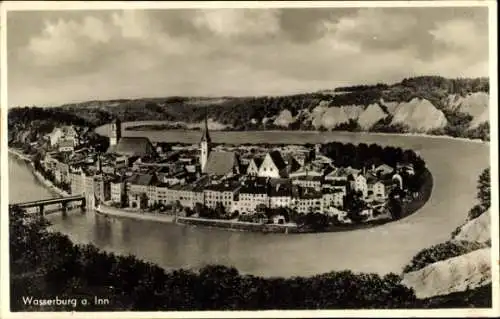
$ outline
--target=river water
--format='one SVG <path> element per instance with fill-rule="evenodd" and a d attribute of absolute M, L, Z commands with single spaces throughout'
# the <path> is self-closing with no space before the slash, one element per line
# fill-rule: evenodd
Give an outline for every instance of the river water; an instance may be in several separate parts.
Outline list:
<path fill-rule="evenodd" d="M 477 143 L 439 138 L 390 136 L 347 133 L 335 133 L 321 134 L 293 132 L 267 133 L 257 132 L 245 133 L 243 140 L 240 132 L 213 133 L 212 138 L 217 142 L 236 143 L 255 142 L 267 135 L 267 141 L 288 143 L 299 140 L 312 143 L 334 140 L 345 142 L 377 143 L 415 149 L 423 156 L 434 178 L 434 188 L 430 199 L 421 210 L 403 220 L 369 229 L 336 233 L 306 234 L 297 235 L 248 233 L 127 219 L 107 218 L 88 211 L 84 214 L 73 210 L 66 218 L 59 214 L 49 215 L 53 230 L 66 234 L 76 243 L 92 243 L 104 250 L 122 254 L 132 254 L 139 258 L 156 263 L 166 269 L 183 268 L 194 268 L 213 263 L 235 266 L 240 272 L 266 276 L 280 276 L 311 275 L 336 270 L 350 269 L 355 272 L 373 272 L 381 274 L 401 271 L 415 253 L 424 248 L 447 240 L 454 229 L 464 221 L 468 210 L 474 203 L 476 181 L 480 172 L 489 165 L 489 144 Z M 32 175 L 27 165 L 9 155 L 10 203 L 54 197 Z M 190 133 L 184 138 L 178 133 L 124 131 L 125 135 L 148 135 L 153 140 L 195 142 L 199 132 Z"/>

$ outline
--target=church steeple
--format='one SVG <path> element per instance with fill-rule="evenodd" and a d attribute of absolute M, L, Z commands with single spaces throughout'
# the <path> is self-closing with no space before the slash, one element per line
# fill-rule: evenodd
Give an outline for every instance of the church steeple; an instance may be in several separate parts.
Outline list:
<path fill-rule="evenodd" d="M 117 145 L 119 141 L 121 138 L 121 121 L 117 118 L 110 123 L 109 128 L 110 132 L 109 133 L 109 140 L 110 146 L 112 146 Z"/>
<path fill-rule="evenodd" d="M 211 147 L 211 139 L 209 133 L 208 126 L 208 122 L 207 109 L 205 109 L 205 113 L 204 126 L 202 135 L 200 143 L 200 159 L 201 171 L 204 172 L 205 170 L 206 163 L 207 163 Z"/>
<path fill-rule="evenodd" d="M 208 128 L 208 118 L 207 109 L 205 109 L 204 126 L 202 135 L 201 139 L 201 143 L 206 142 L 211 143 L 211 141 Z"/>

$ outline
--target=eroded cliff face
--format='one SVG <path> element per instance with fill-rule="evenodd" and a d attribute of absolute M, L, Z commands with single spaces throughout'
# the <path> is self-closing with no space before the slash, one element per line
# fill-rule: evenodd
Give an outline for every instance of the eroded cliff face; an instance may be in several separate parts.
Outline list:
<path fill-rule="evenodd" d="M 310 122 L 312 126 L 318 129 L 323 128 L 328 129 L 332 129 L 341 124 L 348 123 L 351 119 L 356 121 L 359 116 L 364 110 L 364 106 L 355 105 L 351 105 L 336 107 L 329 107 L 322 103 L 321 103 L 310 112 L 306 112 L 305 115 L 306 120 Z"/>
<path fill-rule="evenodd" d="M 398 124 L 406 125 L 411 131 L 420 132 L 425 132 L 445 127 L 447 123 L 446 117 L 442 111 L 437 109 L 432 103 L 427 100 L 418 98 L 414 98 L 408 102 L 399 103 L 394 112 L 391 124 L 393 125 Z"/>
<path fill-rule="evenodd" d="M 480 216 L 469 221 L 460 227 L 459 233 L 455 235 L 454 240 L 485 242 L 491 239 L 491 216 L 489 208 L 485 213 L 481 214 Z"/>
<path fill-rule="evenodd" d="M 291 112 L 287 109 L 283 110 L 282 110 L 280 114 L 274 119 L 274 125 L 282 127 L 287 127 L 291 124 L 295 122 L 295 117 L 293 117 Z"/>
<path fill-rule="evenodd" d="M 358 119 L 358 123 L 362 129 L 368 130 L 369 129 L 376 123 L 381 120 L 387 117 L 388 115 L 381 107 L 378 103 L 373 103 L 375 104 L 370 104 L 361 114 Z"/>
<path fill-rule="evenodd" d="M 421 299 L 474 289 L 491 283 L 491 248 L 482 248 L 466 254 L 431 264 L 417 271 L 406 273 L 403 278 L 402 283 L 408 287 L 413 288 L 417 297 Z"/>
<path fill-rule="evenodd" d="M 489 111 L 489 107 L 488 107 L 478 116 L 471 121 L 469 128 L 472 129 L 473 129 L 484 123 L 489 123 L 489 117 L 490 119 Z"/>
<path fill-rule="evenodd" d="M 491 283 L 491 249 L 490 247 L 475 250 L 466 254 L 433 263 L 419 270 L 404 274 L 402 284 L 414 289 L 417 297 L 422 299 L 442 295 L 474 289 Z M 486 212 L 462 225 L 458 233 L 451 240 L 485 243 L 491 239 L 491 220 L 490 209 Z"/>
<path fill-rule="evenodd" d="M 361 130 L 368 131 L 378 122 L 389 117 L 391 122 L 387 125 L 397 126 L 401 125 L 411 132 L 426 133 L 444 128 L 448 125 L 450 113 L 463 113 L 472 116 L 472 120 L 466 130 L 473 129 L 484 123 L 489 121 L 489 94 L 484 92 L 475 92 L 463 96 L 456 94 L 451 94 L 441 99 L 438 106 L 427 99 L 416 97 L 407 102 L 389 101 L 382 99 L 368 105 L 348 105 L 332 106 L 331 101 L 326 99 L 321 101 L 315 106 L 296 110 L 297 115 L 293 116 L 291 109 L 283 109 L 276 115 L 262 118 L 261 124 L 271 123 L 276 127 L 287 128 L 292 124 L 298 122 L 307 126 L 311 126 L 317 130 L 322 129 L 331 130 L 342 124 L 345 124 L 352 120 L 356 121 Z"/>
<path fill-rule="evenodd" d="M 448 109 L 451 110 L 471 115 L 475 119 L 483 114 L 486 109 L 488 109 L 489 103 L 489 94 L 482 92 L 476 92 L 465 95 L 467 96 L 461 96 L 456 94 L 452 94 L 448 96 Z"/>

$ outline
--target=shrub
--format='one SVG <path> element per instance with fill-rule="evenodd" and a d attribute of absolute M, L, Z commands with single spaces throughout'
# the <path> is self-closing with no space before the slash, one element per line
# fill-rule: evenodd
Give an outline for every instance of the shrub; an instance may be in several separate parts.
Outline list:
<path fill-rule="evenodd" d="M 483 214 L 486 210 L 485 208 L 480 205 L 474 205 L 469 211 L 468 216 L 468 220 L 472 220 L 478 217 Z"/>
<path fill-rule="evenodd" d="M 419 270 L 430 264 L 435 262 L 444 260 L 462 255 L 473 251 L 479 249 L 487 247 L 487 245 L 483 243 L 476 242 L 460 241 L 451 240 L 444 243 L 438 244 L 420 251 L 417 255 L 415 255 L 409 264 L 405 266 L 403 272 L 405 273 Z"/>
<path fill-rule="evenodd" d="M 491 283 L 475 289 L 452 293 L 444 296 L 438 296 L 421 300 L 417 303 L 419 308 L 492 308 L 492 286 Z"/>

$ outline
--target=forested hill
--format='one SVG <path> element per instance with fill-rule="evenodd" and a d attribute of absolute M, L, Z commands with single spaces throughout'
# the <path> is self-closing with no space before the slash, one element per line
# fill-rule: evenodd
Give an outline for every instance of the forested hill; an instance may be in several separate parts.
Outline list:
<path fill-rule="evenodd" d="M 47 113 L 60 112 L 75 116 L 95 125 L 107 123 L 110 118 L 117 117 L 124 121 L 147 120 L 163 120 L 184 123 L 201 123 L 207 109 L 209 118 L 220 127 L 231 130 L 285 129 L 290 130 L 338 130 L 394 132 L 418 132 L 489 139 L 488 112 L 489 78 L 463 79 L 448 79 L 436 76 L 423 76 L 406 79 L 394 84 L 362 85 L 338 88 L 310 93 L 285 96 L 237 97 L 204 98 L 200 97 L 182 97 L 148 98 L 129 100 L 92 101 L 65 105 L 51 108 Z M 9 113 L 9 124 L 21 117 L 21 111 L 14 109 Z"/>

